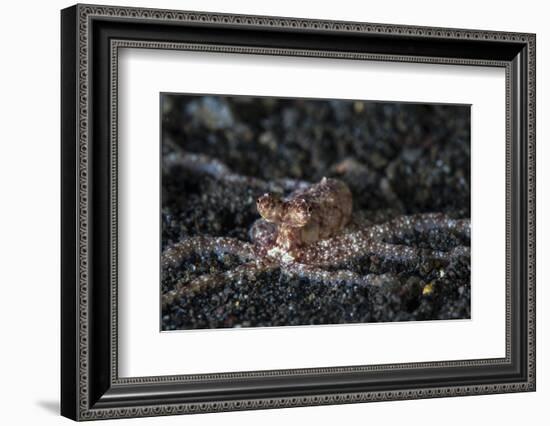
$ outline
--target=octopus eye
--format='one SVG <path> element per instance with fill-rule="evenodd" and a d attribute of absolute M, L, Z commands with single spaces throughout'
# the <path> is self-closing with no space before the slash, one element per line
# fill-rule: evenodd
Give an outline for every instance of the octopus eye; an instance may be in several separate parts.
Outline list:
<path fill-rule="evenodd" d="M 267 193 L 258 198 L 256 203 L 258 212 L 262 217 L 268 221 L 273 222 L 279 222 L 282 208 L 282 201 L 279 196 L 272 194 Z"/>
<path fill-rule="evenodd" d="M 298 199 L 293 201 L 290 216 L 287 221 L 294 226 L 304 226 L 309 220 L 311 216 L 312 210 L 311 205 L 304 199 Z"/>
<path fill-rule="evenodd" d="M 268 205 L 270 196 L 269 194 L 264 194 L 257 199 L 256 203 L 259 208 L 261 207 L 265 207 Z"/>
<path fill-rule="evenodd" d="M 299 210 L 301 214 L 306 215 L 311 214 L 311 206 L 307 201 L 303 199 L 299 199 L 298 201 L 297 199 L 297 207 Z"/>

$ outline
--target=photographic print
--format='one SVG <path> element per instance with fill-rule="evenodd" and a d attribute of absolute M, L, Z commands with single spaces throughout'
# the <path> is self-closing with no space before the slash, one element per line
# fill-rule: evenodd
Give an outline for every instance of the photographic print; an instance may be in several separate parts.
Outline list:
<path fill-rule="evenodd" d="M 339 99 L 318 99 L 164 93 L 160 95 L 161 133 L 161 331 L 245 327 L 298 326 L 381 322 L 470 319 L 470 106 Z"/>

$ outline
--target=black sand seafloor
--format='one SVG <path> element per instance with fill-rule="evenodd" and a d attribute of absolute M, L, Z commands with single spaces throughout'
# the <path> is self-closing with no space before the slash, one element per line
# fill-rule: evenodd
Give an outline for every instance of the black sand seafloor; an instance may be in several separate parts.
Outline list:
<path fill-rule="evenodd" d="M 353 211 L 376 223 L 382 223 L 399 216 L 421 213 L 442 213 L 457 219 L 470 219 L 470 107 L 462 105 L 439 105 L 332 100 L 285 99 L 253 97 L 198 96 L 163 94 L 161 101 L 162 138 L 162 251 L 190 237 L 228 237 L 250 242 L 249 230 L 257 219 L 256 200 L 266 189 L 260 184 L 247 184 L 247 177 L 254 178 L 254 182 L 282 182 L 285 178 L 317 183 L 325 176 L 337 178 L 347 183 L 353 193 Z M 363 274 L 380 274 L 376 285 L 357 285 L 347 282 L 320 282 L 302 277 L 289 277 L 277 269 L 256 274 L 253 278 L 239 278 L 188 296 L 178 297 L 162 307 L 161 330 L 176 330 L 215 328 L 282 326 L 470 318 L 470 257 L 458 256 L 449 263 L 425 258 L 405 267 L 372 255 L 333 266 Z M 242 263 L 236 255 L 210 253 L 190 253 L 177 267 L 162 270 L 161 296 L 201 275 L 232 270 Z M 436 230 L 425 235 L 410 234 L 400 244 L 443 250 L 470 243 L 449 232 Z M 220 171 L 193 167 L 173 160 L 189 153 L 200 154 L 227 167 L 233 177 L 224 180 Z"/>

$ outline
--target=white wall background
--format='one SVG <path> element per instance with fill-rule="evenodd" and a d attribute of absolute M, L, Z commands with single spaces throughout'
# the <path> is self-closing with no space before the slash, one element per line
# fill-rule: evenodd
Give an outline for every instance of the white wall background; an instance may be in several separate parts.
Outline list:
<path fill-rule="evenodd" d="M 2 424 L 69 424 L 68 420 L 58 416 L 59 392 L 59 203 L 60 166 L 59 161 L 59 10 L 73 3 L 66 1 L 53 0 L 46 2 L 31 1 L 11 2 L 2 6 L 0 82 L 0 194 L 2 202 L 0 209 L 0 395 Z M 237 425 L 313 423 L 323 425 L 349 423 L 428 425 L 466 425 L 489 421 L 497 425 L 545 424 L 550 416 L 547 405 L 550 400 L 550 293 L 546 287 L 550 277 L 546 264 L 550 258 L 550 228 L 545 218 L 550 217 L 550 196 L 544 188 L 550 186 L 550 149 L 547 143 L 550 127 L 546 118 L 550 113 L 548 82 L 550 71 L 550 34 L 544 2 L 539 0 L 462 1 L 449 3 L 423 0 L 407 1 L 362 2 L 355 0 L 319 1 L 273 0 L 269 1 L 237 0 L 123 0 L 115 1 L 103 0 L 104 4 L 332 19 L 435 26 L 537 32 L 538 174 L 537 178 L 538 308 L 538 389 L 536 393 L 487 396 L 244 412 L 147 419 L 118 420 L 119 424 L 142 424 Z"/>

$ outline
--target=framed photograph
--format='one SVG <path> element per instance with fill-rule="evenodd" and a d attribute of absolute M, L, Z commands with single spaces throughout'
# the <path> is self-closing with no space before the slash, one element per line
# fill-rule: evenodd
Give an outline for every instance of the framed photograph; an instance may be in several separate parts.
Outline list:
<path fill-rule="evenodd" d="M 535 391 L 535 34 L 502 32 L 84 5 L 77 5 L 61 11 L 62 87 L 62 366 L 61 413 L 69 419 L 84 420 L 514 392 Z"/>

